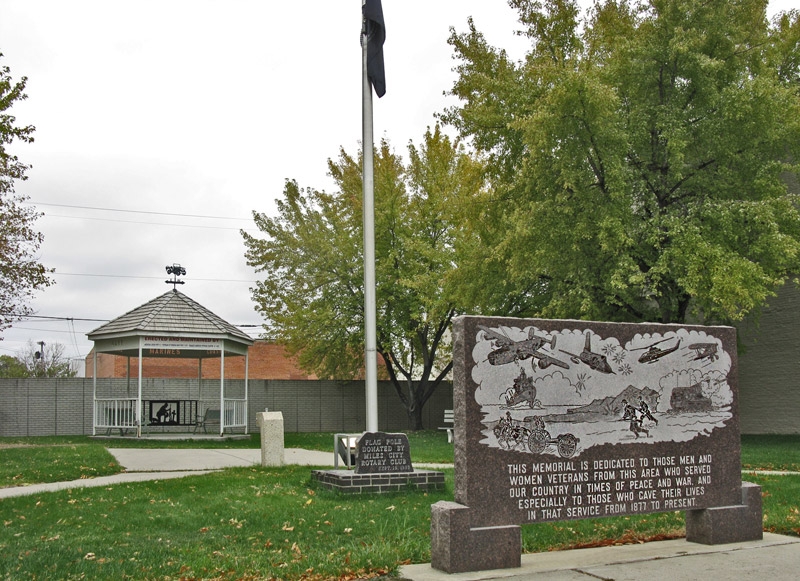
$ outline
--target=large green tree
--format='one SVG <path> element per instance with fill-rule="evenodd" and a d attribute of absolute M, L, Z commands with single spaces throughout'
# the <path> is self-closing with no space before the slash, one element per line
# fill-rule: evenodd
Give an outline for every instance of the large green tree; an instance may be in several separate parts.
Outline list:
<path fill-rule="evenodd" d="M 419 147 L 410 143 L 406 163 L 383 140 L 375 155 L 375 191 L 377 346 L 388 376 L 407 411 L 412 429 L 422 429 L 422 408 L 452 367 L 448 330 L 452 317 L 461 311 L 454 286 L 461 253 L 471 235 L 463 218 L 464 202 L 479 193 L 483 185 L 482 165 L 468 155 L 437 128 L 428 131 Z M 243 232 L 248 263 L 266 275 L 253 291 L 253 298 L 265 318 L 268 335 L 298 355 L 301 366 L 323 378 L 350 379 L 362 373 L 364 362 L 362 182 L 360 159 L 341 151 L 338 159 L 329 161 L 329 172 L 336 186 L 333 193 L 302 188 L 294 181 L 287 181 L 276 217 L 254 212 L 255 222 L 265 237 L 255 237 Z"/>
<path fill-rule="evenodd" d="M 529 303 L 536 315 L 631 321 L 683 322 L 689 317 L 707 322 L 737 320 L 763 303 L 797 267 L 800 254 L 800 220 L 796 198 L 787 192 L 786 172 L 797 174 L 800 152 L 800 26 L 797 12 L 786 14 L 770 24 L 765 15 L 767 0 L 698 0 L 602 1 L 583 16 L 576 2 L 567 0 L 509 0 L 531 45 L 525 59 L 516 63 L 503 51 L 489 45 L 470 20 L 468 32 L 451 34 L 459 76 L 451 92 L 462 101 L 442 116 L 490 160 L 494 191 L 482 213 L 496 227 L 483 233 L 484 245 L 476 260 L 487 267 L 505 270 L 505 278 L 518 295 L 539 293 L 539 303 Z M 483 308 L 494 312 L 502 306 L 496 294 L 473 297 Z"/>
<path fill-rule="evenodd" d="M 7 149 L 15 140 L 24 143 L 33 141 L 34 126 L 17 126 L 15 117 L 8 112 L 15 103 L 26 98 L 25 91 L 26 77 L 13 82 L 8 66 L 0 66 L 0 333 L 17 319 L 32 312 L 28 303 L 37 290 L 47 287 L 52 283 L 47 270 L 38 260 L 38 251 L 43 239 L 42 234 L 34 229 L 34 223 L 40 215 L 35 208 L 26 204 L 27 197 L 17 194 L 14 189 L 15 182 L 27 179 L 26 172 L 30 166 L 24 164 Z"/>

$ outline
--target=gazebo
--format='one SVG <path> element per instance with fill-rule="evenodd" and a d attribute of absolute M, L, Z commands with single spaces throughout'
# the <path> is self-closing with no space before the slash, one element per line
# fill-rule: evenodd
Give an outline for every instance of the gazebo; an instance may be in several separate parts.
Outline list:
<path fill-rule="evenodd" d="M 99 429 L 135 429 L 138 437 L 142 436 L 142 428 L 155 426 L 177 429 L 202 426 L 205 432 L 209 421 L 219 422 L 219 434 L 223 436 L 226 428 L 242 428 L 247 433 L 248 348 L 255 342 L 249 336 L 179 291 L 174 289 L 89 332 L 87 336 L 94 344 L 93 377 L 93 436 Z M 142 400 L 142 359 L 153 357 L 198 359 L 198 380 L 201 384 L 203 359 L 218 359 L 220 368 L 219 400 L 211 404 L 187 397 L 177 397 L 173 394 L 155 399 Z M 97 353 L 127 356 L 129 383 L 131 358 L 138 359 L 138 397 L 98 397 L 97 384 Z M 231 356 L 245 356 L 244 398 L 225 397 L 225 358 Z"/>

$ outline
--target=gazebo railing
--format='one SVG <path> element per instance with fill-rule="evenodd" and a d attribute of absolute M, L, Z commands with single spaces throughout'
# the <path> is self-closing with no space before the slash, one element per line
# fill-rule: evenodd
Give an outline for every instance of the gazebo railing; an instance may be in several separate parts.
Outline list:
<path fill-rule="evenodd" d="M 247 427 L 247 399 L 230 399 L 226 398 L 224 401 L 224 427 Z"/>
<path fill-rule="evenodd" d="M 106 430 L 136 428 L 137 424 L 137 398 L 111 398 L 107 399 L 95 399 L 95 428 L 108 429 Z"/>
<path fill-rule="evenodd" d="M 95 409 L 94 428 L 109 430 L 118 429 L 122 430 L 129 429 L 136 429 L 138 419 L 136 398 L 104 398 L 95 400 Z M 223 423 L 224 428 L 247 428 L 247 398 L 227 398 L 223 402 L 224 406 Z M 206 400 L 204 408 L 213 408 L 213 403 Z M 142 406 L 146 409 L 150 401 L 143 401 Z M 187 425 L 194 425 L 196 421 L 188 421 Z M 192 409 L 197 410 L 195 401 L 195 405 Z"/>

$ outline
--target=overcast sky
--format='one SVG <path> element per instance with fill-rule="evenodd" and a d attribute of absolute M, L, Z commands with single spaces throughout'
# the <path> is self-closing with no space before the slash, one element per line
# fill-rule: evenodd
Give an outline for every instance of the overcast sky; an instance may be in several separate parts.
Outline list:
<path fill-rule="evenodd" d="M 32 305 L 39 317 L 24 321 L 4 332 L 0 354 L 16 354 L 28 341 L 63 344 L 69 357 L 85 357 L 91 347 L 86 332 L 170 290 L 164 266 L 179 262 L 188 271 L 180 290 L 235 325 L 260 325 L 248 290 L 257 276 L 246 264 L 239 228 L 252 229 L 251 211 L 271 213 L 287 178 L 318 189 L 330 188 L 325 161 L 338 155 L 339 146 L 354 154 L 361 139 L 361 51 L 359 43 L 361 0 L 207 0 L 0 0 L 0 65 L 10 66 L 13 79 L 28 76 L 27 99 L 11 108 L 19 125 L 35 125 L 35 143 L 14 146 L 12 151 L 33 167 L 16 189 L 46 214 L 35 225 L 45 236 L 40 260 L 55 271 L 55 285 L 38 294 Z M 492 44 L 507 48 L 514 58 L 524 55 L 525 42 L 512 34 L 517 27 L 515 13 L 504 0 L 382 0 L 388 38 L 384 47 L 388 93 L 374 104 L 375 141 L 387 136 L 398 153 L 405 153 L 409 139 L 418 143 L 435 114 L 454 101 L 442 95 L 454 82 L 452 51 L 447 42 L 450 26 L 465 32 L 469 15 Z M 793 7 L 793 0 L 772 0 L 769 13 Z M 258 328 L 244 328 L 255 336 Z"/>

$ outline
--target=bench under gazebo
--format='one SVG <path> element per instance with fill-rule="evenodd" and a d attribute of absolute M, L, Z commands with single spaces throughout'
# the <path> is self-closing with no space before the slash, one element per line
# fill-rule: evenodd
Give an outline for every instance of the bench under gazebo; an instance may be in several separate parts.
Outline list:
<path fill-rule="evenodd" d="M 208 432 L 209 428 L 218 428 L 220 437 L 230 430 L 247 430 L 248 410 L 248 348 L 255 342 L 249 336 L 184 294 L 174 289 L 91 331 L 87 336 L 94 344 L 93 373 L 93 436 L 98 430 L 113 431 L 135 430 L 138 437 L 144 432 Z M 186 388 L 183 393 L 149 393 L 143 398 L 142 358 L 196 358 L 198 366 L 197 389 Z M 128 362 L 128 389 L 126 394 L 106 393 L 99 397 L 97 381 L 97 353 L 125 356 Z M 225 360 L 233 356 L 245 356 L 244 393 L 227 394 L 225 382 Z M 219 363 L 219 394 L 212 397 L 202 394 L 203 364 L 208 359 Z M 131 358 L 138 360 L 138 388 L 134 398 L 131 387 Z"/>

